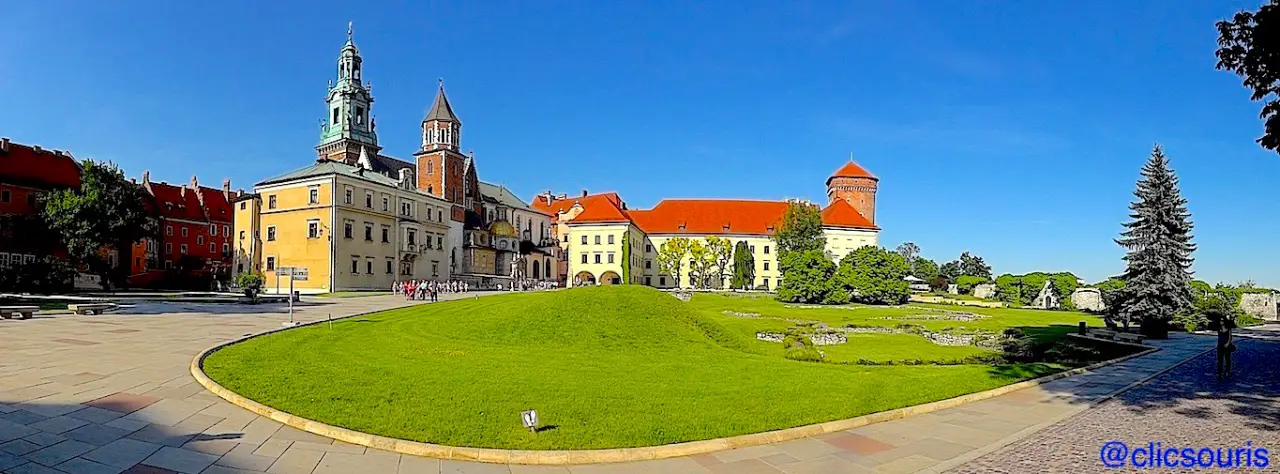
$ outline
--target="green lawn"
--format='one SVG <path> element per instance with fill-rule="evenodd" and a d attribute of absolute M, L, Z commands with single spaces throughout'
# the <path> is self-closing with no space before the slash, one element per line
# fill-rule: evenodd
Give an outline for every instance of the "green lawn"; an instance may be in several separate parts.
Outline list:
<path fill-rule="evenodd" d="M 919 308 L 788 309 L 773 300 L 699 295 L 689 304 L 647 287 L 621 286 L 500 295 L 410 307 L 337 322 L 276 333 L 222 349 L 205 360 L 205 370 L 214 380 L 247 397 L 294 414 L 361 431 L 419 441 L 462 446 L 526 449 L 585 449 L 648 446 L 758 432 L 840 419 L 958 396 L 1061 370 L 1050 364 L 871 366 L 792 361 L 732 324 L 748 320 L 720 315 L 721 308 L 833 319 L 918 314 Z M 908 335 L 853 337 L 847 347 L 824 346 L 832 354 L 854 359 L 864 349 L 896 359 L 938 346 L 925 346 Z M 519 411 L 536 408 L 547 428 L 534 436 L 520 425 Z M 1035 318 L 1018 312 L 999 315 L 1019 325 Z M 1063 313 L 1064 322 L 1077 319 Z"/>
<path fill-rule="evenodd" d="M 388 291 L 340 291 L 336 292 L 324 293 L 315 295 L 319 297 L 334 298 L 351 298 L 356 297 L 379 296 L 393 294 Z"/>

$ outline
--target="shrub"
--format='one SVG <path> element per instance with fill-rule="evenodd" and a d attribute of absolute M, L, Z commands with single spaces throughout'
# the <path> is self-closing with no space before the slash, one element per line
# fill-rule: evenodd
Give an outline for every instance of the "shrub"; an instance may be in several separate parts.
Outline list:
<path fill-rule="evenodd" d="M 822 355 L 816 348 L 809 346 L 793 346 L 791 347 L 787 347 L 784 353 L 785 358 L 792 360 L 808 362 L 822 362 Z"/>
<path fill-rule="evenodd" d="M 783 282 L 777 289 L 777 299 L 786 302 L 811 303 L 821 303 L 827 300 L 829 293 L 838 289 L 833 277 L 836 271 L 836 264 L 821 250 L 810 250 L 801 252 L 789 252 L 782 254 L 780 262 L 785 274 Z"/>
<path fill-rule="evenodd" d="M 987 283 L 991 281 L 989 278 L 977 276 L 965 275 L 957 277 L 955 284 L 956 283 L 959 293 L 968 295 L 971 294 L 974 287 L 980 284 Z"/>
<path fill-rule="evenodd" d="M 264 277 L 261 273 L 253 272 L 244 272 L 236 275 L 236 286 L 242 289 L 260 289 L 264 281 Z"/>
<path fill-rule="evenodd" d="M 32 262 L 11 267 L 0 273 L 0 291 L 23 293 L 57 293 L 69 291 L 73 288 L 73 280 L 76 273 L 68 262 L 49 256 Z"/>

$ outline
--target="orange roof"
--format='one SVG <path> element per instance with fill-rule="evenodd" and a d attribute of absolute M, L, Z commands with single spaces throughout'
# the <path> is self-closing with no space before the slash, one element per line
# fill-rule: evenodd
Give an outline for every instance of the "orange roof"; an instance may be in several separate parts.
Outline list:
<path fill-rule="evenodd" d="M 822 221 L 824 226 L 877 229 L 877 227 L 870 222 L 848 203 L 842 199 L 838 199 L 826 207 L 821 213 Z"/>
<path fill-rule="evenodd" d="M 840 177 L 849 177 L 877 179 L 878 178 L 856 163 L 851 160 L 836 171 L 829 177 L 828 182 L 833 178 Z"/>
<path fill-rule="evenodd" d="M 194 190 L 187 188 L 184 193 L 181 186 L 176 186 L 162 182 L 152 182 L 150 185 L 158 207 L 156 209 L 161 217 L 174 218 L 196 221 L 207 221 L 206 217 Z"/>
<path fill-rule="evenodd" d="M 199 191 L 203 198 L 203 200 L 209 220 L 221 222 L 232 222 L 233 218 L 233 208 L 221 189 L 200 186 Z"/>
<path fill-rule="evenodd" d="M 771 234 L 787 208 L 787 202 L 772 201 L 694 199 L 671 199 L 662 201 L 651 210 L 629 212 L 635 224 L 647 233 L 668 234 L 684 233 L 695 234 L 743 234 L 762 235 Z"/>
<path fill-rule="evenodd" d="M 539 211 L 555 216 L 561 212 L 565 212 L 575 204 L 581 202 L 585 208 L 585 203 L 593 198 L 602 197 L 612 204 L 615 207 L 620 208 L 623 206 L 621 198 L 616 192 L 608 192 L 558 199 L 552 198 L 552 202 L 548 203 L 546 195 L 541 195 L 535 196 L 531 203 L 531 207 Z"/>
<path fill-rule="evenodd" d="M 572 219 L 571 223 L 589 223 L 596 222 L 600 223 L 613 222 L 627 222 L 632 221 L 627 211 L 622 209 L 616 193 L 609 193 L 588 196 L 571 200 L 569 206 L 575 203 L 582 203 L 583 211 Z"/>

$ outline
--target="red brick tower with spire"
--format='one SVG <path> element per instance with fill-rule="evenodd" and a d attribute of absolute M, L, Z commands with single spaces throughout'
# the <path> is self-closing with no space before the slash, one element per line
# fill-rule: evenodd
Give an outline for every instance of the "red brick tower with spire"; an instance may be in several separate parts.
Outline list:
<path fill-rule="evenodd" d="M 830 204 L 841 199 L 848 203 L 864 217 L 873 224 L 875 224 L 876 195 L 878 187 L 878 178 L 856 163 L 852 159 L 833 174 L 827 180 L 827 192 Z"/>

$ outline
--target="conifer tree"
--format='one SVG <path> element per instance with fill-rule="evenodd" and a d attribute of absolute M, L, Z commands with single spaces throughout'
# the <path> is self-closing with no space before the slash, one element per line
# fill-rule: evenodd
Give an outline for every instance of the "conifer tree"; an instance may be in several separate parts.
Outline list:
<path fill-rule="evenodd" d="M 1181 196 L 1178 186 L 1178 180 L 1160 146 L 1156 145 L 1143 169 L 1135 191 L 1136 200 L 1130 204 L 1130 221 L 1124 224 L 1125 230 L 1116 242 L 1126 249 L 1127 268 L 1121 278 L 1124 282 L 1124 308 L 1131 316 L 1140 319 L 1143 335 L 1154 338 L 1167 338 L 1168 323 L 1178 311 L 1190 306 L 1191 298 L 1188 284 L 1191 279 L 1192 252 L 1196 249 L 1191 236 L 1192 225 L 1186 199 Z"/>

